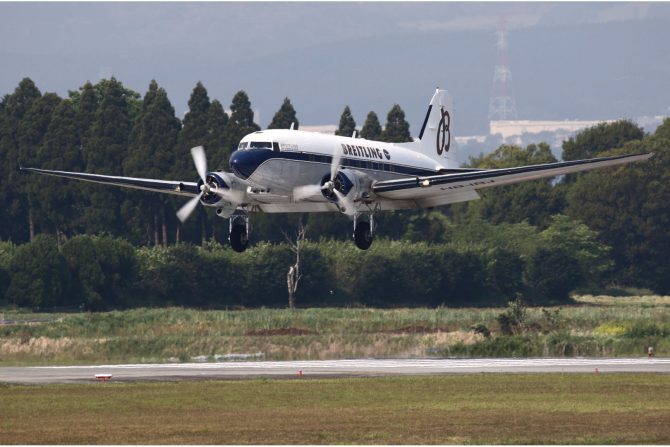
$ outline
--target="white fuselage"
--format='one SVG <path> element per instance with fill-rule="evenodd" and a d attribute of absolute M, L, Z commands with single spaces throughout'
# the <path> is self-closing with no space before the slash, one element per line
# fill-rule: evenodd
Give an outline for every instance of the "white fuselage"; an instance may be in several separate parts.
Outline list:
<path fill-rule="evenodd" d="M 273 200 L 267 200 L 276 203 L 280 196 L 286 197 L 286 202 L 291 202 L 294 188 L 307 185 L 320 183 L 325 176 L 329 176 L 333 157 L 341 156 L 340 166 L 342 171 L 353 170 L 363 174 L 373 181 L 377 181 L 436 174 L 447 167 L 438 161 L 410 148 L 415 143 L 388 143 L 363 139 L 291 130 L 264 130 L 247 135 L 241 140 L 237 150 L 231 156 L 231 165 L 236 175 L 252 185 L 251 192 L 255 199 L 263 203 L 263 195 Z M 321 202 L 324 206 L 317 209 L 323 211 L 333 211 L 337 209 L 323 197 L 314 197 L 309 201 L 313 204 L 309 208 L 316 211 L 315 202 Z"/>

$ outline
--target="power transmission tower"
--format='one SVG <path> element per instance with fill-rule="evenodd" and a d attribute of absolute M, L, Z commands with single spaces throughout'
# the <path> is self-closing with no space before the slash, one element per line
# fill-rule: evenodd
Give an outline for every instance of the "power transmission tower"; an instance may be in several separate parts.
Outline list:
<path fill-rule="evenodd" d="M 511 81 L 511 71 L 507 62 L 507 51 L 508 43 L 506 25 L 504 17 L 501 17 L 499 30 L 496 33 L 496 64 L 494 69 L 492 94 L 490 98 L 488 117 L 490 121 L 497 120 L 512 120 L 517 119 L 517 113 L 515 101 L 512 94 Z"/>

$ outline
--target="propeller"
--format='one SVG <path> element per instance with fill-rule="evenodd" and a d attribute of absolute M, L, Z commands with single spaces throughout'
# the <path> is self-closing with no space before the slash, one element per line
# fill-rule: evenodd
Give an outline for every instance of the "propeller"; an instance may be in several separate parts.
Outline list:
<path fill-rule="evenodd" d="M 227 200 L 232 203 L 239 203 L 243 201 L 245 195 L 242 191 L 220 188 L 215 184 L 211 184 L 207 182 L 207 161 L 205 152 L 203 146 L 197 146 L 190 150 L 193 160 L 195 166 L 199 176 L 203 183 L 200 186 L 200 193 L 191 199 L 183 206 L 178 210 L 177 215 L 178 219 L 183 223 L 190 216 L 197 206 L 203 195 L 213 193 Z"/>
<path fill-rule="evenodd" d="M 337 198 L 338 205 L 341 211 L 345 214 L 351 216 L 355 214 L 356 209 L 352 201 L 343 194 L 336 188 L 335 181 L 341 165 L 342 153 L 340 147 L 336 144 L 330 167 L 330 178 L 323 185 L 317 184 L 304 185 L 293 188 L 293 196 L 296 201 L 300 201 L 312 196 L 314 196 L 324 191 L 332 192 Z"/>

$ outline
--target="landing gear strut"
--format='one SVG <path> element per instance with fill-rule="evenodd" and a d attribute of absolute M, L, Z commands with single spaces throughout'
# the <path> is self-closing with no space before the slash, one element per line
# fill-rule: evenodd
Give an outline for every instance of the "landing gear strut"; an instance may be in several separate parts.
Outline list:
<path fill-rule="evenodd" d="M 374 221 L 372 213 L 368 216 L 364 215 L 357 215 L 354 219 L 354 230 L 353 237 L 357 247 L 362 250 L 367 250 L 371 245 L 373 241 Z"/>
<path fill-rule="evenodd" d="M 249 219 L 248 215 L 235 215 L 230 218 L 229 237 L 230 244 L 233 250 L 237 252 L 244 252 L 248 245 L 249 223 Z"/>

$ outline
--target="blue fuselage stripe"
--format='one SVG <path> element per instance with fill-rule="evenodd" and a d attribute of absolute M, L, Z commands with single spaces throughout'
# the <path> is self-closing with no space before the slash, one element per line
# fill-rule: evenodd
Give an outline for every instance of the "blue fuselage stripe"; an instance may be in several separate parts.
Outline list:
<path fill-rule="evenodd" d="M 333 156 L 324 154 L 301 152 L 277 152 L 263 149 L 257 150 L 252 149 L 250 150 L 241 150 L 233 152 L 230 159 L 230 164 L 236 174 L 245 179 L 251 176 L 256 169 L 262 164 L 271 159 L 279 159 L 321 163 L 329 165 L 332 163 Z M 384 161 L 353 158 L 343 156 L 341 160 L 341 166 L 356 169 L 370 169 L 382 172 L 389 172 L 411 176 L 419 176 L 434 175 L 440 172 L 435 170 L 413 167 Z"/>

